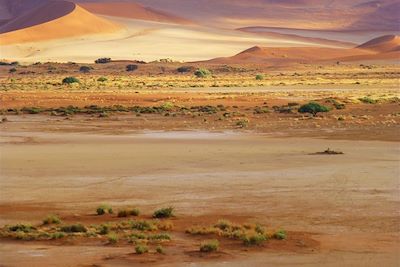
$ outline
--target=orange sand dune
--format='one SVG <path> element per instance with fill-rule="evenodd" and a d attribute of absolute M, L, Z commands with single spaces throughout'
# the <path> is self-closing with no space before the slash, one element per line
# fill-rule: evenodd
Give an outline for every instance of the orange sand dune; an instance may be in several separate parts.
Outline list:
<path fill-rule="evenodd" d="M 19 29 L 0 34 L 0 43 L 3 45 L 41 41 L 79 36 L 88 34 L 109 33 L 122 29 L 119 25 L 92 14 L 77 5 L 63 1 L 51 3 L 22 16 L 17 18 L 3 26 L 5 30 L 8 29 Z M 65 14 L 65 10 L 70 10 L 69 14 Z M 48 18 L 59 17 L 49 21 Z M 39 22 L 47 21 L 43 23 Z"/>
<path fill-rule="evenodd" d="M 368 55 L 374 53 L 372 52 L 360 49 L 346 49 L 332 48 L 310 47 L 281 47 L 277 48 L 273 47 L 263 47 L 255 46 L 231 57 L 219 58 L 213 59 L 208 62 L 213 63 L 230 64 L 251 63 L 259 64 L 262 63 L 269 63 L 273 65 L 287 63 L 298 63 L 302 62 L 305 63 L 315 61 L 320 61 L 354 56 Z"/>
<path fill-rule="evenodd" d="M 392 35 L 388 35 L 380 37 L 379 37 L 369 41 L 357 47 L 363 49 L 367 49 L 382 53 L 385 52 L 400 51 L 400 36 Z"/>
<path fill-rule="evenodd" d="M 190 24 L 192 23 L 188 20 L 175 16 L 165 12 L 162 12 L 152 8 L 145 7 L 139 4 L 133 3 L 127 3 L 123 2 L 115 3 L 111 3 L 82 3 L 79 5 L 93 13 L 111 16 L 120 17 L 130 18 L 143 20 L 172 23 L 181 24 Z"/>

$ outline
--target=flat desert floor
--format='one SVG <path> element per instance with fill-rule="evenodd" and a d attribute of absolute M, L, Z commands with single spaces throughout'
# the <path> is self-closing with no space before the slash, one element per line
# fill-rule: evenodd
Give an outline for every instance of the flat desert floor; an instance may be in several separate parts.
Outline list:
<path fill-rule="evenodd" d="M 29 124 L 23 124 L 12 127 L 4 127 L 1 136 L 1 161 L 2 171 L 0 185 L 2 192 L 0 200 L 1 225 L 22 222 L 39 223 L 49 213 L 59 214 L 65 221 L 99 222 L 98 216 L 93 216 L 95 207 L 105 202 L 116 208 L 130 206 L 140 207 L 145 217 L 158 207 L 172 205 L 176 208 L 175 229 L 172 233 L 172 243 L 166 245 L 166 256 L 135 255 L 132 246 L 108 246 L 96 243 L 51 244 L 47 242 L 2 240 L 0 246 L 1 266 L 43 266 L 43 261 L 52 266 L 264 266 L 322 266 L 397 266 L 399 259 L 399 218 L 398 214 L 399 188 L 399 142 L 330 140 L 314 138 L 279 138 L 253 133 L 194 131 L 167 132 L 147 131 L 115 135 L 98 133 L 50 133 L 46 130 L 31 132 Z M 257 222 L 273 228 L 283 228 L 299 238 L 293 245 L 282 244 L 253 249 L 222 247 L 223 253 L 213 257 L 194 255 L 200 241 L 182 233 L 185 227 L 196 221 L 211 224 L 220 219 Z M 327 147 L 345 152 L 343 155 L 310 155 Z M 290 243 L 290 239 L 282 242 Z"/>

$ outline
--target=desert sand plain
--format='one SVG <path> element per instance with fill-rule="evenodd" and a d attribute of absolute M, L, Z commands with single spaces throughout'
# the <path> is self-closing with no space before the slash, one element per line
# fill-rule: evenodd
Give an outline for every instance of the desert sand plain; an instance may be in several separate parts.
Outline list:
<path fill-rule="evenodd" d="M 400 178 L 400 118 L 399 67 L 400 39 L 398 35 L 397 1 L 301 1 L 236 1 L 152 0 L 115 3 L 108 1 L 60 1 L 36 0 L 28 2 L 3 0 L 0 16 L 0 107 L 0 266 L 348 266 L 400 266 L 399 194 Z M 155 210 L 173 207 L 173 216 L 157 216 Z M 322 105 L 320 112 L 312 112 L 302 107 L 311 103 Z M 216 251 L 199 251 L 206 241 L 209 247 L 219 241 Z M 95 64 L 94 59 L 112 57 L 109 63 Z"/>

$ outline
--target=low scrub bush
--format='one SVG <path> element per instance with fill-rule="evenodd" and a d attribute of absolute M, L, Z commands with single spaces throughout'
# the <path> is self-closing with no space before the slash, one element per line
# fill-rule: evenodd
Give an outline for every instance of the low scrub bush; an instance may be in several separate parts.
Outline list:
<path fill-rule="evenodd" d="M 138 69 L 138 65 L 132 64 L 130 64 L 126 66 L 126 71 L 130 72 L 134 71 Z"/>
<path fill-rule="evenodd" d="M 142 231 L 152 231 L 157 230 L 157 226 L 152 223 L 153 222 L 142 220 L 144 221 L 135 221 L 131 222 L 131 228 L 134 229 Z"/>
<path fill-rule="evenodd" d="M 280 231 L 275 232 L 272 237 L 275 239 L 282 240 L 286 239 L 287 237 L 287 232 L 284 230 L 278 230 Z"/>
<path fill-rule="evenodd" d="M 119 239 L 117 235 L 115 233 L 111 233 L 107 235 L 108 243 L 111 244 L 115 244 L 117 243 Z"/>
<path fill-rule="evenodd" d="M 48 216 L 43 220 L 43 224 L 45 225 L 52 224 L 59 224 L 61 223 L 61 219 L 58 216 L 54 215 L 50 215 Z"/>
<path fill-rule="evenodd" d="M 182 66 L 178 68 L 177 67 L 177 71 L 180 73 L 185 73 L 190 72 L 194 70 L 194 67 L 190 66 Z"/>
<path fill-rule="evenodd" d="M 89 73 L 93 68 L 88 66 L 81 66 L 79 70 L 80 72 L 85 73 Z"/>
<path fill-rule="evenodd" d="M 13 232 L 20 232 L 29 233 L 35 230 L 36 230 L 36 228 L 29 224 L 18 224 L 10 226 L 9 225 L 8 229 Z"/>
<path fill-rule="evenodd" d="M 307 104 L 301 106 L 298 110 L 301 113 L 309 113 L 315 116 L 318 114 L 316 113 L 325 112 L 329 112 L 330 109 L 327 107 L 315 102 L 311 102 Z"/>
<path fill-rule="evenodd" d="M 104 204 L 100 206 L 99 206 L 96 211 L 97 215 L 103 215 L 107 213 L 111 214 L 113 213 L 113 209 L 108 205 Z"/>
<path fill-rule="evenodd" d="M 87 232 L 87 228 L 84 225 L 80 224 L 74 224 L 72 225 L 66 225 L 61 227 L 61 231 L 63 232 L 70 233 L 81 233 L 79 232 L 85 233 Z"/>
<path fill-rule="evenodd" d="M 153 213 L 153 217 L 156 218 L 169 218 L 174 216 L 174 208 L 172 207 L 167 207 L 169 208 L 164 208 L 157 210 Z"/>
<path fill-rule="evenodd" d="M 263 80 L 264 79 L 264 75 L 260 74 L 257 74 L 255 78 L 257 80 Z"/>
<path fill-rule="evenodd" d="M 80 83 L 79 79 L 78 79 L 75 77 L 67 77 L 63 79 L 62 82 L 63 84 L 67 84 Z"/>
<path fill-rule="evenodd" d="M 111 62 L 111 58 L 98 58 L 100 59 L 96 59 L 95 62 L 97 64 L 104 64 L 109 63 Z"/>
<path fill-rule="evenodd" d="M 251 246 L 260 245 L 267 240 L 267 237 L 265 235 L 258 233 L 252 233 L 254 234 L 249 234 L 242 237 L 243 244 L 246 246 Z"/>
<path fill-rule="evenodd" d="M 375 104 L 379 101 L 373 99 L 369 97 L 362 97 L 364 98 L 359 98 L 358 100 L 363 103 L 368 104 Z"/>
<path fill-rule="evenodd" d="M 106 82 L 108 79 L 105 77 L 100 77 L 96 80 L 99 82 Z"/>
<path fill-rule="evenodd" d="M 210 252 L 214 252 L 218 251 L 219 247 L 219 241 L 217 240 L 210 240 L 206 241 L 203 241 L 200 246 L 200 251 L 203 252 L 209 253 Z"/>
<path fill-rule="evenodd" d="M 195 76 L 199 78 L 205 78 L 211 75 L 211 71 L 208 71 L 210 70 L 203 68 L 199 68 L 201 69 L 197 69 L 194 73 Z"/>
<path fill-rule="evenodd" d="M 137 254 L 144 254 L 149 252 L 147 251 L 149 251 L 147 246 L 145 245 L 137 245 L 135 248 L 136 255 Z"/>

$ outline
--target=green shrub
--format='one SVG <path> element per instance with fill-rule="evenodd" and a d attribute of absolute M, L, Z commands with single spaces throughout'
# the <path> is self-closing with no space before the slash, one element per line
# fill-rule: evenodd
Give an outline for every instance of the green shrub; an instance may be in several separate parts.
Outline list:
<path fill-rule="evenodd" d="M 61 222 L 60 218 L 58 216 L 54 215 L 50 215 L 48 216 L 43 220 L 43 224 L 45 225 L 52 224 L 60 224 Z"/>
<path fill-rule="evenodd" d="M 135 251 L 137 254 L 141 254 L 148 253 L 148 247 L 145 245 L 138 245 L 135 247 Z"/>
<path fill-rule="evenodd" d="M 67 84 L 80 83 L 79 79 L 78 79 L 75 77 L 67 77 L 63 79 L 62 82 L 63 84 Z"/>
<path fill-rule="evenodd" d="M 227 230 L 228 230 L 232 227 L 233 223 L 227 220 L 220 220 L 213 226 L 220 229 L 224 231 Z"/>
<path fill-rule="evenodd" d="M 261 245 L 263 242 L 267 240 L 266 236 L 262 234 L 258 233 L 253 233 L 255 234 L 246 235 L 242 237 L 243 244 L 247 246 Z"/>
<path fill-rule="evenodd" d="M 109 245 L 110 244 L 115 244 L 117 243 L 119 239 L 117 235 L 114 233 L 109 233 L 107 237 Z"/>
<path fill-rule="evenodd" d="M 257 79 L 255 80 L 263 80 L 264 79 L 264 75 L 260 74 L 257 74 L 255 78 Z"/>
<path fill-rule="evenodd" d="M 126 71 L 130 72 L 134 71 L 138 69 L 138 65 L 131 64 L 126 66 Z"/>
<path fill-rule="evenodd" d="M 219 248 L 219 241 L 217 240 L 209 240 L 207 241 L 203 241 L 200 246 L 200 251 L 203 252 L 214 252 L 218 250 Z"/>
<path fill-rule="evenodd" d="M 208 71 L 210 70 L 203 68 L 199 68 L 201 69 L 197 69 L 194 73 L 195 76 L 199 78 L 205 78 L 211 75 L 211 71 Z"/>
<path fill-rule="evenodd" d="M 160 254 L 165 254 L 163 247 L 159 245 L 159 246 L 156 247 L 156 252 Z"/>
<path fill-rule="evenodd" d="M 106 77 L 100 77 L 96 80 L 99 82 L 104 82 L 108 80 Z"/>
<path fill-rule="evenodd" d="M 50 235 L 50 239 L 60 239 L 65 237 L 65 233 L 61 232 L 56 232 L 51 234 Z"/>
<path fill-rule="evenodd" d="M 100 58 L 94 61 L 96 62 L 94 63 L 99 64 L 104 64 L 109 63 L 111 62 L 111 58 Z"/>
<path fill-rule="evenodd" d="M 110 228 L 110 226 L 106 224 L 102 224 L 103 225 L 100 225 L 98 234 L 99 233 L 100 235 L 104 235 L 109 234 Z"/>
<path fill-rule="evenodd" d="M 314 115 L 314 116 L 318 114 L 316 113 L 323 112 L 328 112 L 329 110 L 329 108 L 318 103 L 314 102 L 311 102 L 307 104 L 301 106 L 298 110 L 301 113 L 310 113 Z"/>
<path fill-rule="evenodd" d="M 89 73 L 93 68 L 88 66 L 81 66 L 79 70 L 80 72 L 85 73 Z"/>
<path fill-rule="evenodd" d="M 174 208 L 172 207 L 167 207 L 169 208 L 164 208 L 157 210 L 153 213 L 153 217 L 156 218 L 168 218 L 174 216 Z"/>
<path fill-rule="evenodd" d="M 60 229 L 62 232 L 71 233 L 87 232 L 87 228 L 84 225 L 80 224 L 74 224 L 72 225 L 67 225 L 60 228 L 62 229 Z"/>
<path fill-rule="evenodd" d="M 96 211 L 97 213 L 97 215 L 103 215 L 108 212 L 110 214 L 114 213 L 113 212 L 112 208 L 111 207 L 111 206 L 104 204 L 100 206 L 99 206 Z"/>
<path fill-rule="evenodd" d="M 11 231 L 16 232 L 21 232 L 28 233 L 33 231 L 37 229 L 36 228 L 29 224 L 15 224 L 17 225 L 10 226 L 7 228 Z"/>
<path fill-rule="evenodd" d="M 160 234 L 149 235 L 148 238 L 150 240 L 171 240 L 171 238 L 169 234 L 165 233 L 158 233 Z"/>
<path fill-rule="evenodd" d="M 236 122 L 236 126 L 238 126 L 240 128 L 246 128 L 248 126 L 249 122 L 249 120 L 247 119 L 242 119 Z"/>
<path fill-rule="evenodd" d="M 38 114 L 43 111 L 41 108 L 37 107 L 23 107 L 21 110 L 21 112 L 25 113 L 34 114 Z"/>
<path fill-rule="evenodd" d="M 138 240 L 136 239 L 142 240 L 147 239 L 147 236 L 145 234 L 138 232 L 140 233 L 132 233 L 130 236 L 130 240 L 133 241 Z"/>
<path fill-rule="evenodd" d="M 134 229 L 142 231 L 152 231 L 157 229 L 157 228 L 152 222 L 146 221 L 133 221 L 131 224 L 132 229 Z"/>
<path fill-rule="evenodd" d="M 195 69 L 191 66 L 182 66 L 178 68 L 177 67 L 177 71 L 180 73 L 185 73 L 193 71 Z"/>
<path fill-rule="evenodd" d="M 286 239 L 287 237 L 287 232 L 284 230 L 278 230 L 280 231 L 275 232 L 272 237 L 275 239 L 282 240 Z"/>
<path fill-rule="evenodd" d="M 375 104 L 379 101 L 373 99 L 369 97 L 365 97 L 357 99 L 363 103 L 370 104 Z"/>

